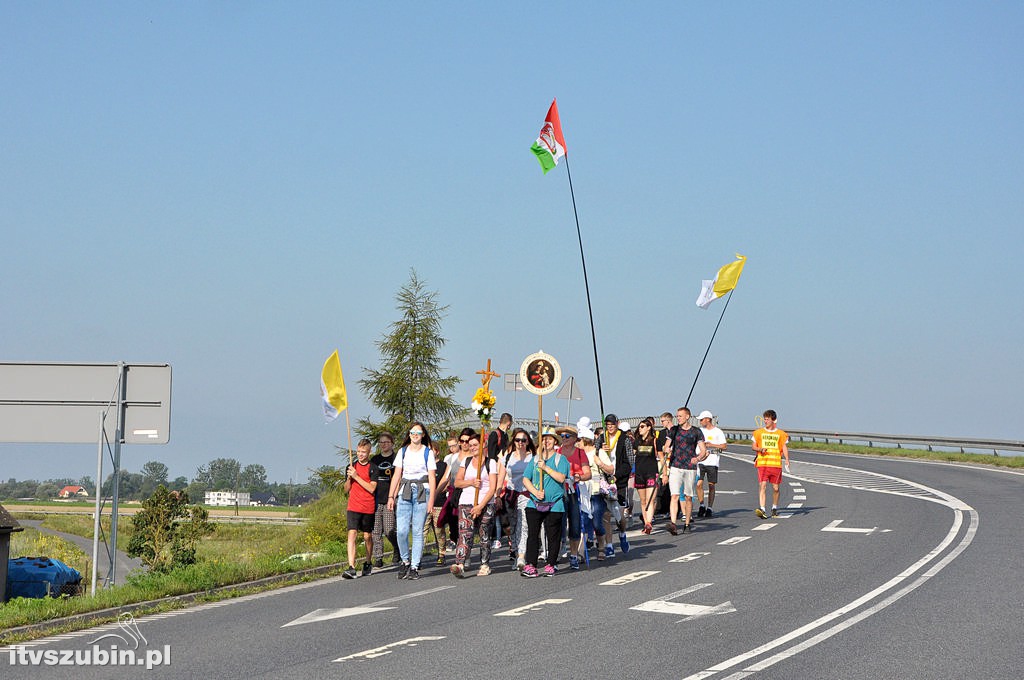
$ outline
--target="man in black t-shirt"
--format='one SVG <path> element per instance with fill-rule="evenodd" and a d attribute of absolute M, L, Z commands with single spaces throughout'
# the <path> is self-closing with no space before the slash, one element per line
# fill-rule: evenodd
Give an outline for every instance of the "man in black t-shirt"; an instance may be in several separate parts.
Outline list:
<path fill-rule="evenodd" d="M 382 432 L 378 439 L 378 454 L 371 461 L 371 478 L 378 480 L 375 495 L 376 508 L 374 528 L 372 534 L 374 567 L 383 567 L 383 536 L 386 535 L 392 546 L 393 552 L 392 564 L 401 562 L 398 549 L 395 513 L 387 508 L 391 479 L 393 474 L 395 457 L 393 436 L 388 432 Z"/>
<path fill-rule="evenodd" d="M 677 534 L 676 520 L 679 508 L 679 500 L 681 493 L 685 500 L 683 504 L 684 516 L 684 534 L 691 530 L 690 526 L 698 463 L 707 457 L 703 433 L 699 428 L 691 427 L 691 411 L 685 406 L 677 409 L 677 418 L 678 424 L 669 431 L 669 466 L 662 476 L 663 483 L 668 482 L 671 495 L 670 520 L 667 526 L 668 531 L 673 535 Z"/>

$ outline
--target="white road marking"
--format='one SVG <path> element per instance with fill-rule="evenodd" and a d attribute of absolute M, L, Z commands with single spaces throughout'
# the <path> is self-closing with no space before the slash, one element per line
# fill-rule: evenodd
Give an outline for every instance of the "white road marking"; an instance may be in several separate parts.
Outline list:
<path fill-rule="evenodd" d="M 790 503 L 786 506 L 788 510 L 789 509 L 796 509 L 801 508 L 803 507 L 803 503 Z"/>
<path fill-rule="evenodd" d="M 750 536 L 737 536 L 724 540 L 718 543 L 718 545 L 735 545 L 747 540 L 751 538 Z"/>
<path fill-rule="evenodd" d="M 760 524 L 752 528 L 752 531 L 766 531 L 778 525 L 774 523 L 763 523 L 765 524 Z"/>
<path fill-rule="evenodd" d="M 805 501 L 807 500 L 806 495 L 794 495 L 793 498 L 794 501 Z"/>
<path fill-rule="evenodd" d="M 394 607 L 386 606 L 402 600 L 430 594 L 452 588 L 456 586 L 442 586 L 390 598 L 377 602 L 360 606 L 330 609 L 318 609 L 281 626 L 285 627 L 359 615 L 394 609 Z"/>
<path fill-rule="evenodd" d="M 380 607 L 359 606 L 355 607 L 332 609 L 318 609 L 290 622 L 283 625 L 282 627 L 286 627 L 303 624 L 367 614 L 395 609 L 395 607 Z"/>
<path fill-rule="evenodd" d="M 715 491 L 716 495 L 737 495 L 749 493 L 747 491 L 737 490 L 722 490 L 716 488 Z"/>
<path fill-rule="evenodd" d="M 353 654 L 333 660 L 333 662 L 342 662 L 356 659 L 367 660 L 372 659 L 392 653 L 394 648 L 402 647 L 406 646 L 415 647 L 421 642 L 443 640 L 446 636 L 418 636 L 420 637 L 411 638 L 361 652 Z"/>
<path fill-rule="evenodd" d="M 711 606 L 677 602 L 672 602 L 673 599 L 707 587 L 714 584 L 708 583 L 701 583 L 653 600 L 647 601 L 630 608 L 634 610 L 669 614 L 685 617 L 676 622 L 682 622 L 704 616 L 731 613 L 737 611 L 729 601 Z"/>
<path fill-rule="evenodd" d="M 710 552 L 694 552 L 668 561 L 671 563 L 681 563 L 690 562 L 711 554 Z"/>
<path fill-rule="evenodd" d="M 871 534 L 879 531 L 879 527 L 865 528 L 839 527 L 839 525 L 845 520 L 834 520 L 820 530 L 823 532 L 858 533 L 865 534 Z"/>
<path fill-rule="evenodd" d="M 625 585 L 659 573 L 661 571 L 640 571 L 598 584 L 600 585 L 613 586 Z"/>
<path fill-rule="evenodd" d="M 544 605 L 553 604 L 563 604 L 571 601 L 571 599 L 565 599 L 556 598 L 552 599 L 547 599 L 534 603 L 503 612 L 494 614 L 494 616 L 499 616 L 518 617 L 530 612 L 537 611 Z"/>

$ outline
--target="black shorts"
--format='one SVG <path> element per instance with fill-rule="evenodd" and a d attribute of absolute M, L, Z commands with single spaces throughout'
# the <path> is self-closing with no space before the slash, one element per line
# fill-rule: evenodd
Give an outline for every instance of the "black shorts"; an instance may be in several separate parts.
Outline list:
<path fill-rule="evenodd" d="M 658 462 L 656 457 L 652 455 L 638 455 L 636 459 L 634 483 L 634 488 L 653 488 L 657 486 L 658 472 Z"/>
<path fill-rule="evenodd" d="M 375 513 L 363 513 L 352 511 L 347 511 L 347 525 L 349 530 L 354 530 L 361 531 L 365 533 L 369 533 L 373 531 L 375 520 Z"/>
<path fill-rule="evenodd" d="M 718 480 L 718 473 L 719 469 L 718 466 L 708 466 L 701 464 L 698 465 L 700 471 L 701 479 L 706 479 L 711 484 L 717 484 Z"/>

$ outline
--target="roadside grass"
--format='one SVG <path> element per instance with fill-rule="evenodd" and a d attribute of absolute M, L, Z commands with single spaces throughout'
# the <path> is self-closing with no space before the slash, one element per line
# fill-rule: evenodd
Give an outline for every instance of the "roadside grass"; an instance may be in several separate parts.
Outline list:
<path fill-rule="evenodd" d="M 283 575 L 316 567 L 337 565 L 339 574 L 346 562 L 344 546 L 339 541 L 322 541 L 315 553 L 310 553 L 306 527 L 298 525 L 216 524 L 214 533 L 202 539 L 197 550 L 198 563 L 165 574 L 151 573 L 133 573 L 127 583 L 102 590 L 93 596 L 36 599 L 16 598 L 0 606 L 0 631 L 69 616 L 193 593 L 206 593 L 200 601 L 213 601 L 243 594 L 242 588 L 210 593 L 212 589 L 241 584 L 271 576 Z M 92 519 L 82 516 L 46 517 L 45 526 L 67 533 L 92 536 Z M 116 619 L 116 613 L 99 620 L 95 619 L 60 626 L 64 630 L 85 628 Z M 183 607 L 191 603 L 163 602 L 147 607 L 139 615 Z M 126 546 L 131 531 L 130 521 L 119 523 L 119 546 Z M 19 635 L 17 641 L 54 634 L 54 628 L 46 631 Z M 263 588 L 279 587 L 311 578 L 297 575 L 295 579 Z M 13 639 L 0 632 L 0 643 L 11 644 Z M 92 568 L 83 569 L 72 563 L 86 579 Z M 37 533 L 30 527 L 21 534 Z M 304 556 L 294 559 L 287 559 L 296 554 Z M 51 527 L 50 519 L 58 519 Z M 250 587 L 244 593 L 254 592 Z M 120 531 L 125 524 L 125 534 Z"/>
<path fill-rule="evenodd" d="M 91 557 L 71 542 L 57 536 L 40 532 L 31 527 L 25 527 L 23 531 L 11 535 L 10 558 L 25 557 L 47 557 L 56 559 L 77 570 L 85 577 L 91 573 Z"/>
<path fill-rule="evenodd" d="M 92 539 L 94 530 L 94 520 L 89 517 L 78 515 L 47 514 L 33 516 L 42 520 L 41 526 L 56 531 Z M 118 528 L 118 546 L 123 550 L 131 536 L 131 516 L 119 517 Z M 109 540 L 111 525 L 110 517 L 101 517 L 101 523 L 102 535 Z"/>

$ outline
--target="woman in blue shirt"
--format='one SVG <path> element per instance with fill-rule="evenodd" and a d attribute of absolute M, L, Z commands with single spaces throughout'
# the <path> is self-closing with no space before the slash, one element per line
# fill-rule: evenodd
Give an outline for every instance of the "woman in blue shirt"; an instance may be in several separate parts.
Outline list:
<path fill-rule="evenodd" d="M 525 565 L 522 572 L 523 577 L 532 578 L 538 576 L 537 564 L 540 547 L 540 533 L 542 525 L 546 536 L 547 551 L 543 576 L 554 576 L 562 535 L 562 521 L 565 510 L 563 485 L 570 472 L 570 462 L 557 452 L 558 437 L 553 429 L 546 428 L 541 436 L 542 448 L 526 467 L 523 477 L 523 486 L 530 497 L 525 511 L 528 530 L 526 546 Z"/>

